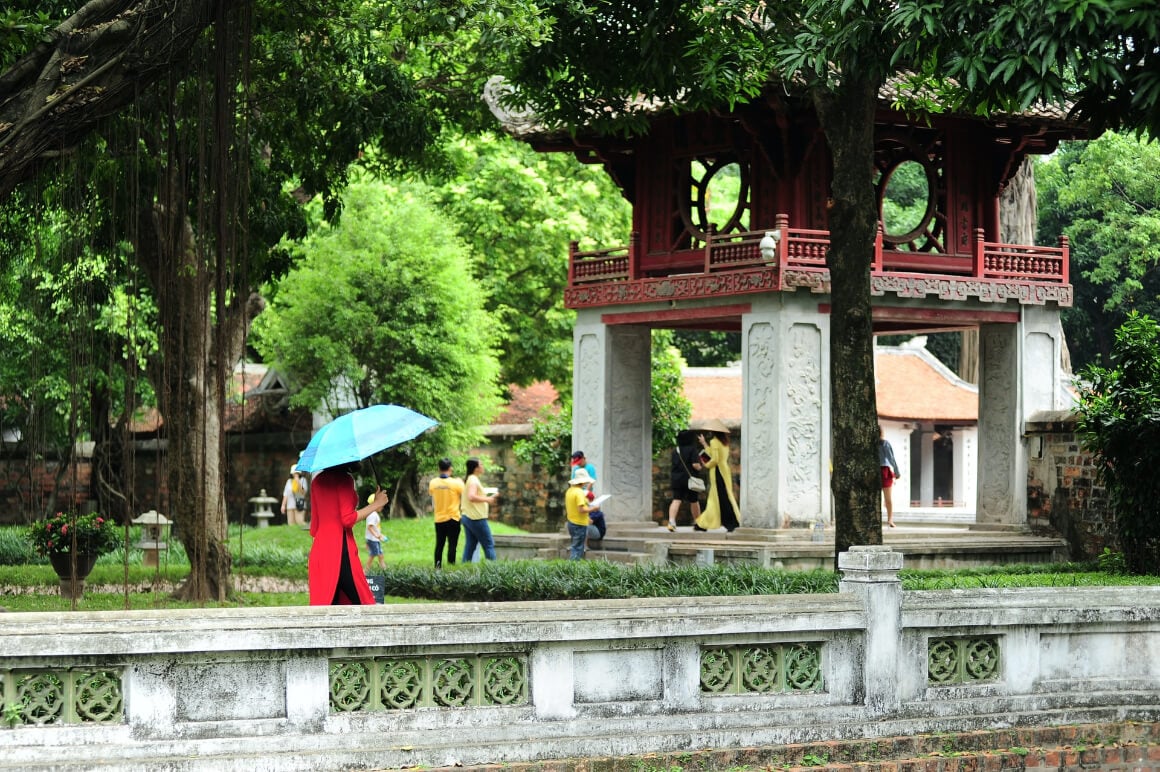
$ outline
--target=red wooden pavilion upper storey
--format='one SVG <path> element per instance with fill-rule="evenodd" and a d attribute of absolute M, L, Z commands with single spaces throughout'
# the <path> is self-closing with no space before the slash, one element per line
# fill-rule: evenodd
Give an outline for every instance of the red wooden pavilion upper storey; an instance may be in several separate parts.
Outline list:
<path fill-rule="evenodd" d="M 830 155 L 809 102 L 773 97 L 723 113 L 656 116 L 647 135 L 636 138 L 532 138 L 538 150 L 574 152 L 582 161 L 603 164 L 633 206 L 633 231 L 630 244 L 587 252 L 571 251 L 566 305 L 575 308 L 807 288 L 828 293 L 827 244 Z M 1023 302 L 1071 304 L 1067 243 L 1047 247 L 1000 243 L 999 195 L 1027 155 L 1052 152 L 1060 141 L 1082 133 L 1060 113 L 1043 112 L 996 120 L 941 115 L 918 121 L 888 108 L 885 102 L 877 118 L 875 164 L 881 217 L 883 200 L 895 197 L 895 188 L 914 199 L 916 179 L 923 186 L 909 212 L 892 219 L 889 203 L 873 259 L 872 290 L 875 295 L 994 300 L 1018 298 Z M 712 195 L 730 176 L 730 205 L 723 211 Z"/>

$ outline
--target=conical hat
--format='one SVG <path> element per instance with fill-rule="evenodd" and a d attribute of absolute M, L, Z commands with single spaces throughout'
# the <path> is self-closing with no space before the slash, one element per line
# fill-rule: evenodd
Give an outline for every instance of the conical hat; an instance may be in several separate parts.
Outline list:
<path fill-rule="evenodd" d="M 691 428 L 702 431 L 708 431 L 729 434 L 731 430 L 719 419 L 714 418 L 712 419 L 705 419 L 693 422 Z"/>

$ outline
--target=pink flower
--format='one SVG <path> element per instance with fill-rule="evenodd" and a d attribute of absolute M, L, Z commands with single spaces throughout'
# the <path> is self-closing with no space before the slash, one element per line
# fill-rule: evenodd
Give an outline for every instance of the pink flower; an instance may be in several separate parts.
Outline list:
<path fill-rule="evenodd" d="M 46 531 L 51 532 L 53 528 L 53 524 L 51 523 L 47 523 L 46 527 Z"/>
<path fill-rule="evenodd" d="M 104 523 L 104 519 L 100 517 L 99 516 L 96 520 L 96 524 L 98 525 L 102 525 Z"/>
<path fill-rule="evenodd" d="M 62 524 L 61 528 L 61 532 L 60 530 L 62 536 L 66 534 L 67 534 L 68 529 L 68 525 L 66 524 Z"/>

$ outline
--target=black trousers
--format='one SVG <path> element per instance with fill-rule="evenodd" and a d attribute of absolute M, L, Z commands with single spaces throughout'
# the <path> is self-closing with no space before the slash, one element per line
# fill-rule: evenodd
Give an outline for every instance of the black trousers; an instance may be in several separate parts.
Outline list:
<path fill-rule="evenodd" d="M 441 567 L 444 544 L 447 543 L 447 564 L 455 564 L 457 547 L 460 531 L 460 522 L 452 519 L 442 522 L 435 523 L 436 539 L 434 554 L 434 563 L 436 567 Z"/>

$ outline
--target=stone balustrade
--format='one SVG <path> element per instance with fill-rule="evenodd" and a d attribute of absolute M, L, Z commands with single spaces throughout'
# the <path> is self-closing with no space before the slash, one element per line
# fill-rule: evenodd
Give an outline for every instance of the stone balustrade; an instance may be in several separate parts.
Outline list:
<path fill-rule="evenodd" d="M 109 770 L 318 770 L 401 767 L 637 754 L 1028 725 L 1154 719 L 1160 706 L 1160 587 L 902 592 L 898 578 L 903 556 L 884 547 L 863 547 L 841 555 L 841 592 L 826 595 L 647 599 L 607 601 L 20 614 L 0 614 L 0 686 L 10 728 L 0 729 L 0 770 L 81 768 L 98 763 Z"/>

